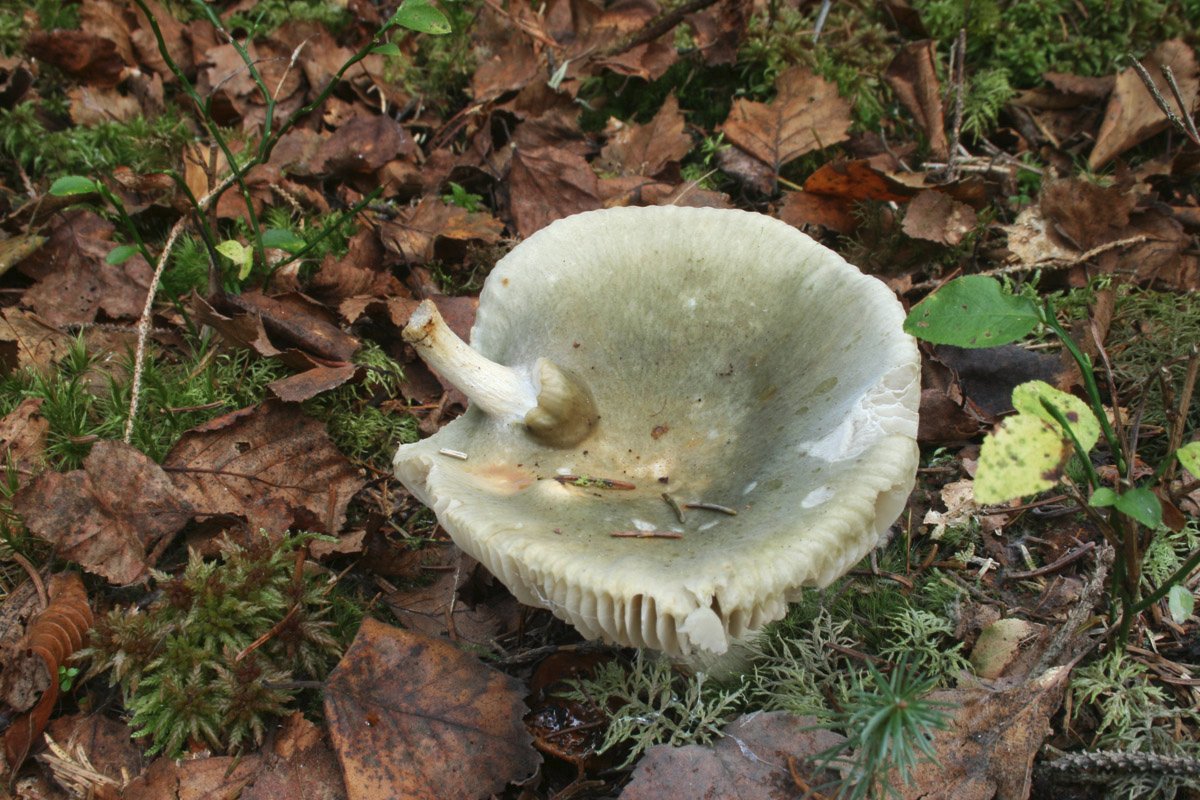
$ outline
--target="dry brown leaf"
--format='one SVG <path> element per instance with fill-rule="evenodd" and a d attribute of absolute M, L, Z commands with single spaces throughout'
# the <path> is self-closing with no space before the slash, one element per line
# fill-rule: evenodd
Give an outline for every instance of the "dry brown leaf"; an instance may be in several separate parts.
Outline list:
<path fill-rule="evenodd" d="M 907 111 L 913 116 L 928 141 L 931 155 L 938 160 L 946 160 L 950 147 L 944 129 L 944 113 L 941 97 L 941 87 L 936 75 L 936 43 L 932 39 L 905 44 L 886 69 L 885 79 Z"/>
<path fill-rule="evenodd" d="M 736 63 L 738 49 L 745 35 L 746 24 L 752 10 L 752 3 L 745 0 L 719 3 L 699 13 L 691 14 L 685 17 L 687 24 L 691 26 L 696 48 L 701 54 L 706 64 L 712 66 Z"/>
<path fill-rule="evenodd" d="M 765 164 L 777 175 L 783 165 L 802 155 L 847 140 L 851 123 L 851 103 L 838 95 L 836 84 L 823 80 L 804 67 L 793 67 L 780 74 L 775 81 L 777 96 L 768 104 L 737 98 L 727 119 L 720 128 L 731 142 Z"/>
<path fill-rule="evenodd" d="M 413 153 L 416 147 L 412 139 L 400 124 L 388 116 L 363 114 L 354 117 L 335 131 L 332 136 L 322 142 L 313 161 L 314 169 L 319 173 L 342 175 L 369 174 L 395 158 Z"/>
<path fill-rule="evenodd" d="M 790 758 L 809 775 L 812 771 L 804 768 L 804 760 L 842 742 L 842 737 L 826 730 L 812 730 L 817 720 L 775 710 L 744 715 L 726 726 L 722 737 L 710 745 L 689 745 L 681 747 L 659 745 L 649 748 L 633 772 L 632 779 L 620 796 L 622 800 L 661 800 L 665 797 L 694 798 L 753 798 L 757 800 L 798 800 L 805 794 L 792 778 L 789 769 Z"/>
<path fill-rule="evenodd" d="M 1131 67 L 1119 73 L 1096 139 L 1096 143 L 1088 159 L 1088 168 L 1095 170 L 1139 143 L 1166 129 L 1169 123 L 1135 70 Z M 1192 47 L 1179 38 L 1162 43 L 1147 59 L 1142 62 L 1162 94 L 1174 108 L 1174 101 L 1161 71 L 1161 66 L 1169 66 L 1173 72 L 1187 107 L 1184 113 L 1190 114 L 1195 107 L 1200 87 L 1200 70 Z"/>
<path fill-rule="evenodd" d="M 669 165 L 676 164 L 690 151 L 692 144 L 690 137 L 684 132 L 684 118 L 679 109 L 678 101 L 672 92 L 667 98 L 653 119 L 645 125 L 633 124 L 619 124 L 602 151 L 599 165 L 601 170 L 615 172 L 622 175 L 654 177 L 663 172 Z"/>
<path fill-rule="evenodd" d="M 601 203 L 597 177 L 590 164 L 580 156 L 569 151 L 547 147 L 526 150 L 518 149 L 513 156 L 509 177 L 510 199 L 510 212 L 518 233 L 524 238 L 555 220 L 576 213 L 601 208 Z"/>
<path fill-rule="evenodd" d="M 379 234 L 376 230 L 365 228 L 352 237 L 345 256 L 338 258 L 331 254 L 326 256 L 309 283 L 308 293 L 329 305 L 350 298 L 388 297 L 408 294 L 407 290 L 394 275 L 383 266 L 385 253 Z"/>
<path fill-rule="evenodd" d="M 120 55 L 117 45 L 112 41 L 87 31 L 57 29 L 52 31 L 31 31 L 26 39 L 25 50 L 30 56 L 55 66 L 72 76 L 102 87 L 114 87 L 122 80 L 127 66 Z"/>
<path fill-rule="evenodd" d="M 67 96 L 70 101 L 69 113 L 73 124 L 86 127 L 108 122 L 124 122 L 142 115 L 142 107 L 135 97 L 124 95 L 112 88 L 85 86 L 77 86 L 67 90 Z"/>
<path fill-rule="evenodd" d="M 21 271 L 38 282 L 24 294 L 23 303 L 30 306 L 49 324 L 56 326 L 93 322 L 101 310 L 110 318 L 135 318 L 141 314 L 152 274 L 151 266 L 138 254 L 118 266 L 107 264 L 104 259 L 116 245 L 112 240 L 114 225 L 89 210 L 76 209 L 66 212 L 64 221 L 53 229 L 44 245 L 19 264 Z"/>
<path fill-rule="evenodd" d="M 469 212 L 461 207 L 448 204 L 437 198 L 425 197 L 415 206 L 399 214 L 395 220 L 383 222 L 380 226 L 380 236 L 386 249 L 401 255 L 408 264 L 424 264 L 435 256 L 435 247 L 439 241 L 448 240 L 460 242 L 473 241 L 489 244 L 498 242 L 504 225 L 486 212 Z"/>
<path fill-rule="evenodd" d="M 252 782 L 261 766 L 261 756 L 253 753 L 237 756 L 226 756 L 183 760 L 161 757 L 152 763 L 144 773 L 133 780 L 123 791 L 122 800 L 238 800 L 247 785 Z"/>
<path fill-rule="evenodd" d="M 227 414 L 184 434 L 164 459 L 163 466 L 171 475 L 171 479 L 200 515 L 231 515 L 245 519 L 251 531 L 264 530 L 276 539 L 292 526 L 335 534 L 344 526 L 346 507 L 363 482 L 359 474 L 333 444 L 323 425 L 293 405 L 270 402 Z"/>
<path fill-rule="evenodd" d="M 275 397 L 287 403 L 299 403 L 343 385 L 360 375 L 360 368 L 351 362 L 332 366 L 319 364 L 308 370 L 270 382 L 267 386 Z"/>
<path fill-rule="evenodd" d="M 805 192 L 838 197 L 856 201 L 865 200 L 888 201 L 900 203 L 906 202 L 916 194 L 916 190 L 907 186 L 872 166 L 867 159 L 846 161 L 834 161 L 821 166 L 806 179 L 803 187 Z"/>
<path fill-rule="evenodd" d="M 273 740 L 270 753 L 264 756 L 263 765 L 251 784 L 240 794 L 240 800 L 344 800 L 347 795 L 337 760 L 321 729 L 304 718 L 301 712 L 295 712 L 281 724 L 281 729 Z"/>
<path fill-rule="evenodd" d="M 938 755 L 938 763 L 923 761 L 917 767 L 911 784 L 901 789 L 901 796 L 908 800 L 928 800 L 931 796 L 952 797 L 956 800 L 1024 800 L 1029 796 L 1032 762 L 1050 731 L 1050 719 L 1061 703 L 1070 671 L 1068 667 L 1056 667 L 1023 684 L 1004 688 L 973 687 L 935 692 L 930 699 L 955 704 L 948 727 L 934 734 L 933 747 Z"/>
<path fill-rule="evenodd" d="M 15 308 L 0 309 L 0 374 L 9 374 L 16 370 L 31 368 L 47 372 L 57 360 L 67 353 L 70 345 L 70 337 L 48 324 L 35 314 Z"/>
<path fill-rule="evenodd" d="M 211 304 L 197 295 L 192 296 L 192 306 L 199 319 L 214 328 L 233 344 L 247 348 L 264 357 L 274 357 L 296 369 L 308 369 L 318 365 L 337 366 L 348 363 L 360 346 L 358 339 L 342 330 L 329 310 L 297 292 L 271 296 L 252 291 L 237 295 L 223 295 L 212 298 Z"/>
<path fill-rule="evenodd" d="M 184 74 L 194 74 L 194 63 L 190 46 L 184 40 L 184 26 L 157 0 L 146 0 L 146 5 L 155 18 L 167 50 L 175 64 L 181 68 Z M 175 75 L 164 60 L 160 51 L 157 39 L 145 15 L 135 2 L 130 7 L 137 20 L 136 28 L 131 33 L 131 40 L 139 62 L 155 72 L 164 82 L 171 83 L 176 80 Z"/>
<path fill-rule="evenodd" d="M 858 221 L 854 214 L 853 201 L 840 197 L 801 191 L 799 192 L 785 192 L 783 202 L 776 215 L 781 220 L 799 228 L 809 225 L 818 225 L 843 234 L 851 234 L 857 226 Z"/>
<path fill-rule="evenodd" d="M 59 695 L 58 669 L 77 650 L 82 646 L 93 621 L 93 615 L 82 580 L 77 573 L 60 573 L 50 577 L 47 588 L 50 601 L 49 606 L 32 618 L 23 637 L 15 645 L 2 675 L 3 687 L 0 692 L 9 707 L 5 712 L 20 711 L 3 735 L 6 762 L 11 775 L 21 766 L 33 743 L 42 735 Z M 35 667 L 40 674 L 44 669 L 44 680 L 39 681 L 41 688 L 36 697 L 29 696 L 23 689 L 29 688 L 21 678 L 31 673 L 26 665 Z M 22 687 L 11 684 L 15 676 Z"/>
<path fill-rule="evenodd" d="M 367 618 L 345 656 L 326 681 L 325 709 L 350 800 L 438 800 L 442 798 L 480 798 L 500 790 L 508 783 L 529 777 L 541 761 L 523 724 L 525 689 L 518 681 L 491 668 L 450 643 L 395 628 Z"/>
<path fill-rule="evenodd" d="M 146 551 L 176 534 L 192 516 L 193 508 L 158 465 L 131 446 L 115 441 L 98 441 L 80 469 L 68 473 L 44 472 L 16 494 L 12 505 L 31 531 L 52 544 L 59 555 L 118 585 L 127 585 L 145 577 L 147 569 Z"/>
<path fill-rule="evenodd" d="M 11 464 L 22 481 L 45 470 L 44 457 L 46 435 L 49 429 L 49 423 L 39 413 L 43 400 L 39 398 L 27 397 L 18 404 L 16 408 L 0 420 L 0 453 L 4 453 L 7 464 Z"/>
<path fill-rule="evenodd" d="M 902 224 L 902 229 L 908 236 L 951 246 L 959 244 L 977 225 L 977 215 L 970 206 L 956 201 L 948 195 L 934 190 L 924 190 L 916 195 L 908 204 Z"/>
<path fill-rule="evenodd" d="M 82 752 L 94 770 L 121 785 L 128 776 L 138 775 L 145 766 L 142 749 L 132 737 L 132 731 L 125 723 L 96 712 L 86 714 L 82 712 L 54 719 L 47 727 L 46 732 L 58 745 L 71 754 Z M 101 792 L 97 800 L 105 797 Z M 48 765 L 53 773 L 55 767 Z"/>

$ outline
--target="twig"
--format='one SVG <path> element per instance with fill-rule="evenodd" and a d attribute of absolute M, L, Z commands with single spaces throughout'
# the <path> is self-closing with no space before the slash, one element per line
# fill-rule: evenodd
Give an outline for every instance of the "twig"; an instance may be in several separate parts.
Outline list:
<path fill-rule="evenodd" d="M 958 155 L 964 108 L 965 61 L 966 37 L 966 29 L 961 27 L 951 52 L 951 65 L 955 96 L 955 103 L 950 142 L 948 150 L 946 178 L 953 181 L 957 174 L 957 165 Z"/>
<path fill-rule="evenodd" d="M 669 493 L 665 492 L 660 495 L 671 508 L 675 514 L 678 520 L 681 524 L 685 522 L 683 510 L 675 499 L 669 494 Z"/>
<path fill-rule="evenodd" d="M 1137 59 L 1131 59 L 1132 66 L 1152 96 L 1155 102 L 1171 124 L 1179 130 L 1194 144 L 1200 147 L 1200 131 L 1198 131 L 1175 80 L 1173 73 L 1169 66 L 1163 65 L 1161 71 L 1169 86 L 1182 114 L 1182 119 L 1169 105 L 1156 84 L 1144 66 Z"/>
<path fill-rule="evenodd" d="M 817 43 L 825 25 L 830 10 L 832 5 L 832 0 L 823 0 L 815 21 L 812 39 L 813 44 Z"/>
<path fill-rule="evenodd" d="M 1096 547 L 1095 542 L 1087 542 L 1085 545 L 1064 555 L 1050 564 L 1032 570 L 1021 572 L 1006 572 L 999 577 L 1003 580 L 1023 580 L 1053 573 L 1081 558 Z"/>
<path fill-rule="evenodd" d="M 692 503 L 685 503 L 683 507 L 687 509 L 704 510 L 716 512 L 731 516 L 737 516 L 738 512 L 732 508 L 714 503 L 702 502 L 696 502 Z"/>
<path fill-rule="evenodd" d="M 247 656 L 260 647 L 280 632 L 291 620 L 295 615 L 299 609 L 299 603 L 294 603 L 287 614 L 276 623 L 267 631 L 247 646 L 235 656 L 235 663 L 239 663 Z"/>
<path fill-rule="evenodd" d="M 615 531 L 609 534 L 614 538 L 637 538 L 682 539 L 684 534 L 672 531 L 652 530 L 645 531 L 635 530 L 627 530 L 625 531 Z"/>
<path fill-rule="evenodd" d="M 647 27 L 640 33 L 627 42 L 603 53 L 603 57 L 610 58 L 622 54 L 640 45 L 654 40 L 676 27 L 686 16 L 704 9 L 714 4 L 717 0 L 694 0 L 675 9 Z"/>

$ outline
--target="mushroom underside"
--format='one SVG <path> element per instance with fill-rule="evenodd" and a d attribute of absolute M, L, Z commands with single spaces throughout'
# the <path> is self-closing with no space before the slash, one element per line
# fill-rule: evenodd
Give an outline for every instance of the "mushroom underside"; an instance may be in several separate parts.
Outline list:
<path fill-rule="evenodd" d="M 684 655 L 696 651 L 724 653 L 731 641 L 781 616 L 802 587 L 828 585 L 871 549 L 900 512 L 913 484 L 918 455 L 915 442 L 919 368 L 914 342 L 900 331 L 902 312 L 889 290 L 786 225 L 756 215 L 689 209 L 615 209 L 556 222 L 517 248 L 497 266 L 484 289 L 471 345 L 501 364 L 528 365 L 545 356 L 589 385 L 601 418 L 593 434 L 572 448 L 547 448 L 510 420 L 497 420 L 475 407 L 427 440 L 400 448 L 395 464 L 399 478 L 432 509 L 457 543 L 499 577 L 523 603 L 549 608 L 587 636 Z M 630 224 L 646 225 L 646 212 L 654 212 L 651 235 L 633 240 Z M 580 218 L 595 216 L 600 224 L 580 229 Z M 668 223 L 691 225 L 683 238 Z"/>

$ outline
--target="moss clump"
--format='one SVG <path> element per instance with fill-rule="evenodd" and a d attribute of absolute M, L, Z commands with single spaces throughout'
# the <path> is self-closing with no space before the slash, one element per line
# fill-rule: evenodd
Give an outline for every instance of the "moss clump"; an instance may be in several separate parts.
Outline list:
<path fill-rule="evenodd" d="M 150 752 L 177 756 L 192 741 L 224 752 L 263 740 L 268 723 L 288 713 L 297 690 L 286 685 L 293 680 L 320 677 L 342 647 L 330 634 L 328 587 L 309 563 L 297 568 L 298 550 L 309 536 L 291 536 L 276 547 L 265 534 L 246 548 L 225 540 L 221 561 L 206 561 L 193 551 L 180 576 L 154 573 L 162 594 L 149 608 L 114 609 L 96 623 L 90 646 L 79 655 L 94 659 L 88 677 L 108 671 L 111 684 L 120 686 L 136 737 L 150 738 Z"/>

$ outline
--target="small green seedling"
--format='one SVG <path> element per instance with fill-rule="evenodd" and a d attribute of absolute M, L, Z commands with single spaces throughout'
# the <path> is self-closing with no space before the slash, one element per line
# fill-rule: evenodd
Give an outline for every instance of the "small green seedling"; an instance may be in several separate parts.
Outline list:
<path fill-rule="evenodd" d="M 974 487 L 977 501 L 988 504 L 1003 503 L 1049 490 L 1064 483 L 1064 469 L 1073 454 L 1084 471 L 1084 485 L 1067 482 L 1083 510 L 1095 519 L 1119 556 L 1111 579 L 1114 608 L 1120 607 L 1119 641 L 1125 643 L 1132 620 L 1152 604 L 1166 598 L 1171 615 L 1179 622 L 1191 615 L 1195 598 L 1180 584 L 1200 563 L 1200 549 L 1190 554 L 1160 586 L 1143 595 L 1141 563 L 1145 547 L 1163 523 L 1162 483 L 1174 459 L 1194 476 L 1200 476 L 1200 442 L 1192 442 L 1167 455 L 1149 480 L 1134 481 L 1132 466 L 1137 460 L 1135 437 L 1120 438 L 1108 417 L 1100 395 L 1093 363 L 1058 322 L 1050 302 L 1039 304 L 1029 297 L 1011 293 L 996 280 L 986 276 L 968 276 L 953 280 L 912 309 L 903 326 L 907 332 L 926 341 L 968 348 L 995 347 L 1020 340 L 1042 325 L 1056 335 L 1080 369 L 1087 400 L 1058 390 L 1041 381 L 1026 382 L 1015 389 L 1011 398 L 1016 414 L 1007 418 L 982 444 Z M 1103 441 L 1119 478 L 1104 482 L 1093 465 L 1091 450 Z M 1182 442 L 1183 430 L 1172 431 L 1174 442 Z M 1184 410 L 1190 401 L 1190 393 L 1179 403 Z M 1187 419 L 1182 411 L 1175 419 Z M 1112 509 L 1106 515 L 1096 509 Z"/>
<path fill-rule="evenodd" d="M 61 664 L 58 668 L 59 691 L 68 692 L 72 689 L 75 680 L 80 673 L 80 669 L 76 667 L 67 667 Z"/>

